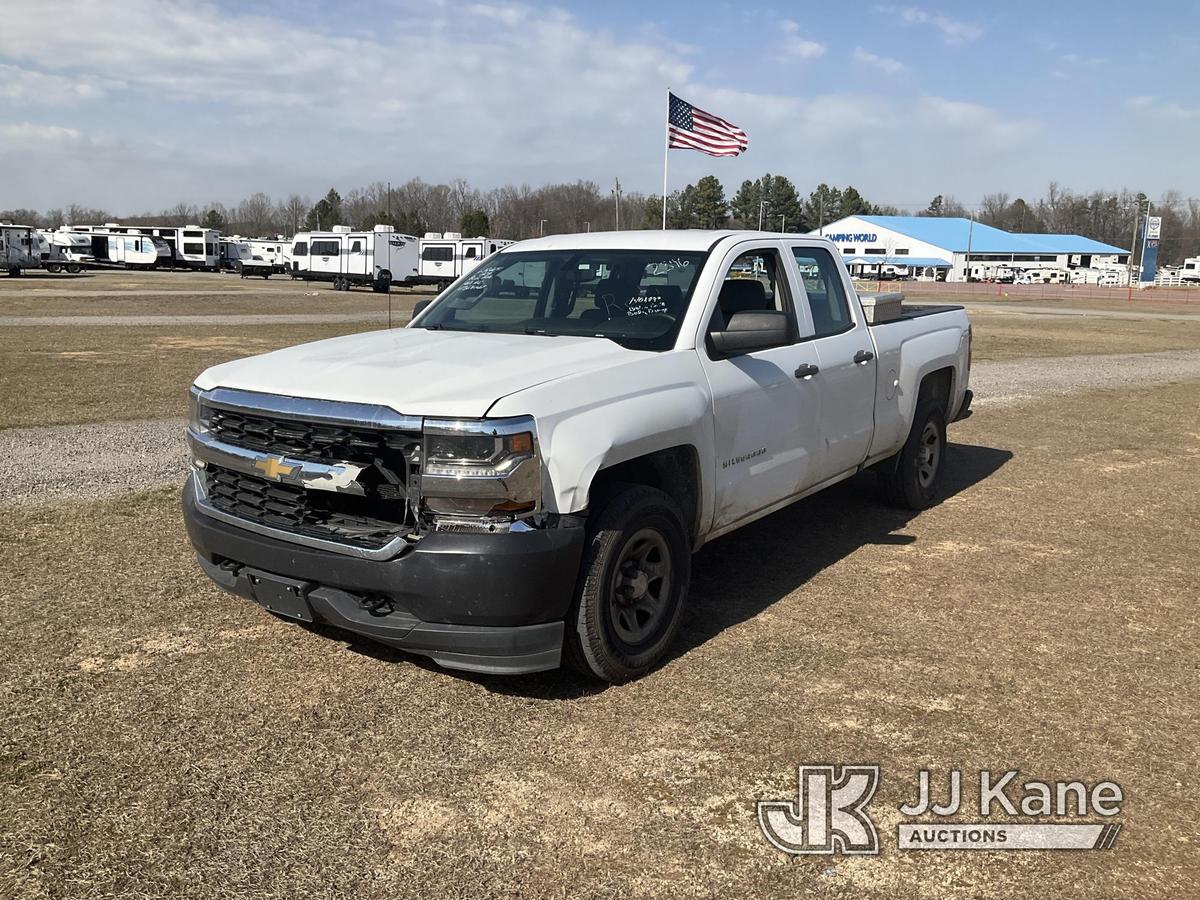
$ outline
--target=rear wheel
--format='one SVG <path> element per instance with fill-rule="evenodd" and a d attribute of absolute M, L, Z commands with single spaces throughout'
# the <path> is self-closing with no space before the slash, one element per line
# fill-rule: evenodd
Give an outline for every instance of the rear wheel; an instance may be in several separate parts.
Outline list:
<path fill-rule="evenodd" d="M 68 273 L 73 274 L 78 274 L 81 270 L 82 267 L 77 263 L 71 263 L 73 264 L 68 264 L 66 269 Z"/>
<path fill-rule="evenodd" d="M 46 268 L 48 272 L 53 274 L 57 274 L 61 272 L 62 268 L 60 264 L 47 264 Z"/>
<path fill-rule="evenodd" d="M 927 509 L 940 500 L 945 464 L 947 443 L 944 413 L 936 400 L 928 399 L 918 404 L 910 434 L 902 450 L 895 458 L 895 464 L 881 473 L 880 480 L 886 500 L 892 505 L 915 510 Z"/>
<path fill-rule="evenodd" d="M 615 490 L 589 520 L 589 538 L 574 602 L 568 616 L 564 652 L 567 663 L 584 675 L 615 683 L 627 681 L 645 674 L 660 660 L 677 634 L 690 579 L 691 563 L 687 533 L 678 507 L 665 493 L 646 486 L 624 485 Z"/>

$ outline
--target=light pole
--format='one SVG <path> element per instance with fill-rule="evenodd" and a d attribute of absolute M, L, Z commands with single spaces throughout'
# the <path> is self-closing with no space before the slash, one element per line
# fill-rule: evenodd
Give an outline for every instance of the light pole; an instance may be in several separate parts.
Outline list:
<path fill-rule="evenodd" d="M 590 233 L 590 228 L 591 222 L 587 221 L 583 224 L 585 224 L 585 228 L 587 233 Z"/>
<path fill-rule="evenodd" d="M 548 220 L 549 219 L 541 218 L 539 225 L 539 237 L 544 237 L 544 227 Z"/>
<path fill-rule="evenodd" d="M 759 232 L 763 230 L 763 224 L 765 209 L 769 204 L 769 201 L 764 200 L 760 200 L 760 208 L 759 213 L 758 228 Z"/>
<path fill-rule="evenodd" d="M 780 232 L 785 234 L 786 230 L 786 215 L 781 213 L 780 217 L 781 221 Z"/>
<path fill-rule="evenodd" d="M 619 178 L 614 178 L 614 186 L 613 193 L 615 205 L 615 230 L 620 231 L 620 206 L 621 188 Z"/>

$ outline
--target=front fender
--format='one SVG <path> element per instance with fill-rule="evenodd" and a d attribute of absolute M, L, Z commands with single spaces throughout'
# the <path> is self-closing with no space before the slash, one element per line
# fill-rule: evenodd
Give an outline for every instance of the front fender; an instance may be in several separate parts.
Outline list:
<path fill-rule="evenodd" d="M 671 351 L 657 354 L 639 354 L 628 362 L 597 372 L 586 373 L 539 385 L 506 397 L 488 412 L 492 416 L 533 415 L 537 421 L 539 442 L 544 461 L 543 502 L 548 512 L 577 513 L 587 507 L 592 482 L 600 470 L 647 454 L 677 446 L 693 446 L 698 453 L 701 473 L 710 471 L 714 452 L 711 416 L 711 401 L 706 380 L 693 351 Z M 711 507 L 711 483 L 703 477 L 698 485 L 702 519 Z"/>

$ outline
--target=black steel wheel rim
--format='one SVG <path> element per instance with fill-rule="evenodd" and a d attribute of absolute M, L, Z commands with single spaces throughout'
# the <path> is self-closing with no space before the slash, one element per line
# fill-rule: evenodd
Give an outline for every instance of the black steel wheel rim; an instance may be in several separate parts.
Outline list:
<path fill-rule="evenodd" d="M 653 528 L 644 528 L 632 534 L 620 551 L 609 590 L 608 605 L 608 621 L 614 635 L 626 647 L 635 648 L 653 641 L 658 636 L 670 610 L 673 579 L 671 552 L 665 535 Z"/>

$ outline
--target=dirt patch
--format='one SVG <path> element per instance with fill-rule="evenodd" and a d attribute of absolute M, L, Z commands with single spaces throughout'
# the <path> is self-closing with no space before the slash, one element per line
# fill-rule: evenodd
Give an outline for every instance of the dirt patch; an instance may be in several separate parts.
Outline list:
<path fill-rule="evenodd" d="M 247 328 L 195 326 L 185 327 L 36 327 L 0 328 L 0 383 L 4 387 L 0 413 L 0 428 L 185 416 L 187 389 L 197 375 L 211 365 L 292 345 L 371 329 L 361 324 L 347 323 L 334 325 L 279 325 Z"/>
<path fill-rule="evenodd" d="M 55 277 L 42 272 L 16 279 L 0 278 L 0 316 L 266 314 L 386 313 L 390 295 L 393 310 L 406 318 L 416 300 L 434 295 L 429 288 L 395 290 L 387 297 L 364 288 L 338 293 L 327 283 L 295 281 L 277 275 L 269 280 L 243 279 L 228 273 L 179 272 L 162 271 L 138 272 L 98 271 L 82 276 Z"/>
<path fill-rule="evenodd" d="M 1036 316 L 972 309 L 970 313 L 973 329 L 973 355 L 975 360 L 1007 360 L 1020 358 L 1146 352 L 1200 348 L 1200 315 L 1193 321 L 1139 320 Z"/>
<path fill-rule="evenodd" d="M 694 897 L 761 896 L 1155 896 L 1188 892 L 1200 875 L 1194 790 L 1198 647 L 1194 576 L 1200 542 L 1200 432 L 1179 410 L 1198 407 L 1200 382 L 1094 394 L 988 409 L 951 429 L 950 497 L 934 510 L 913 517 L 880 507 L 866 478 L 819 495 L 715 542 L 696 556 L 689 621 L 671 661 L 637 684 L 603 690 L 561 673 L 514 679 L 465 678 L 338 633 L 294 627 L 212 587 L 194 566 L 183 535 L 174 491 L 93 504 L 6 511 L 0 526 L 5 653 L 0 655 L 0 889 L 21 896 L 169 895 L 183 897 L 413 896 Z M 1124 829 L 1114 850 L 1100 853 L 899 853 L 895 848 L 896 807 L 910 798 L 916 769 L 1019 769 L 1022 777 L 1114 779 L 1125 789 Z M 767 846 L 755 823 L 754 801 L 796 796 L 795 765 L 806 762 L 875 762 L 883 781 L 873 803 L 886 849 L 878 858 L 788 859 Z"/>

